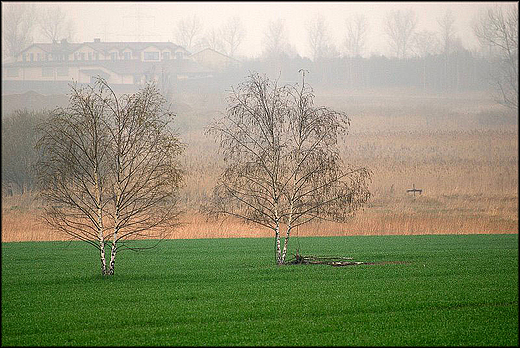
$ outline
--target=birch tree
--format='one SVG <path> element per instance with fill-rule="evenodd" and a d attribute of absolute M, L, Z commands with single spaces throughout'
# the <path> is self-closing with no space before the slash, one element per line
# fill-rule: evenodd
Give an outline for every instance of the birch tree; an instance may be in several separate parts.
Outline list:
<path fill-rule="evenodd" d="M 69 107 L 62 109 L 57 109 L 48 121 L 41 126 L 42 135 L 37 144 L 39 155 L 36 172 L 40 196 L 46 204 L 44 209 L 43 218 L 50 226 L 74 239 L 86 242 L 98 249 L 102 275 L 113 275 L 117 252 L 122 249 L 138 250 L 130 242 L 139 239 L 161 239 L 169 228 L 174 227 L 178 217 L 177 192 L 182 180 L 182 173 L 177 159 L 183 148 L 181 143 L 167 126 L 173 116 L 164 106 L 166 102 L 151 83 L 135 94 L 118 98 L 105 81 L 100 78 L 94 87 L 72 88 Z M 111 256 L 107 264 L 107 252 Z"/>
<path fill-rule="evenodd" d="M 232 90 L 228 100 L 229 106 L 226 114 L 220 119 L 213 122 L 207 131 L 216 137 L 227 165 L 214 189 L 211 201 L 202 208 L 210 217 L 231 216 L 272 229 L 275 239 L 275 263 L 280 265 L 285 263 L 291 231 L 297 227 L 312 221 L 327 220 L 344 222 L 370 198 L 368 184 L 371 174 L 368 169 L 344 165 L 337 148 L 338 141 L 347 134 L 350 122 L 346 114 L 313 104 L 314 95 L 312 89 L 302 79 L 302 84 L 281 86 L 254 72 L 242 83 Z"/>

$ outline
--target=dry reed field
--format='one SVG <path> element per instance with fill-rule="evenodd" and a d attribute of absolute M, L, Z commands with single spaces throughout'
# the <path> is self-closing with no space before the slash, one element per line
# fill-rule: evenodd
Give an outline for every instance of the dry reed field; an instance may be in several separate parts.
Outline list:
<path fill-rule="evenodd" d="M 518 115 L 512 114 L 480 95 L 473 95 L 456 98 L 428 98 L 419 96 L 395 98 L 384 96 L 377 97 L 343 96 L 332 93 L 316 97 L 316 103 L 345 111 L 351 116 L 352 124 L 350 133 L 340 147 L 345 162 L 370 168 L 373 173 L 371 188 L 372 197 L 368 205 L 346 224 L 325 223 L 304 225 L 293 232 L 293 236 L 416 234 L 465 234 L 518 233 Z M 216 144 L 204 134 L 204 120 L 209 121 L 216 113 L 193 107 L 188 115 L 196 115 L 197 124 L 179 133 L 187 147 L 183 162 L 187 175 L 181 195 L 184 211 L 181 226 L 169 232 L 167 238 L 207 238 L 272 237 L 272 232 L 264 228 L 235 220 L 209 221 L 198 212 L 199 205 L 208 197 L 222 167 Z M 59 235 L 42 225 L 37 218 L 38 204 L 29 196 L 2 197 L 2 241 L 20 241 L 67 240 L 66 236 Z M 415 195 L 405 192 L 414 186 L 424 191 Z M 179 114 L 180 124 L 189 124 L 188 120 Z"/>

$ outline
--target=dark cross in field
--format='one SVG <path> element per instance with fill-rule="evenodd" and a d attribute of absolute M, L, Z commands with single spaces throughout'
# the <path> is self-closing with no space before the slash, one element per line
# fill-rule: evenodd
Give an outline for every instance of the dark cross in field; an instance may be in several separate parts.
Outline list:
<path fill-rule="evenodd" d="M 415 184 L 413 184 L 413 188 L 412 189 L 408 189 L 407 192 L 413 192 L 414 197 L 415 197 L 415 193 L 418 192 L 420 193 L 418 194 L 422 194 L 422 189 L 417 189 L 415 188 Z"/>

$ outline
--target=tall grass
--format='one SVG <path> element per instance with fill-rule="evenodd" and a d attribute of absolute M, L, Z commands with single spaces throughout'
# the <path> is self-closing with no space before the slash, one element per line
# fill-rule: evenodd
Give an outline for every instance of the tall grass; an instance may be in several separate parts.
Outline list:
<path fill-rule="evenodd" d="M 402 97 L 330 94 L 317 97 L 317 103 L 346 111 L 352 118 L 352 130 L 340 147 L 340 151 L 346 163 L 370 168 L 373 172 L 370 203 L 349 222 L 342 225 L 327 223 L 303 227 L 297 232 L 302 235 L 436 234 L 518 233 L 518 115 L 509 114 L 481 95 L 460 96 L 456 98 L 415 96 Z M 184 188 L 181 193 L 184 211 L 183 226 L 169 233 L 171 238 L 246 237 L 265 237 L 273 235 L 270 231 L 231 219 L 224 222 L 209 222 L 197 212 L 200 205 L 206 200 L 224 166 L 219 156 L 217 144 L 205 135 L 203 127 L 216 112 L 210 98 L 199 105 L 189 98 L 184 102 L 192 104 L 186 114 L 194 117 L 193 127 L 184 129 L 181 136 L 188 146 L 183 161 L 187 174 Z M 36 216 L 38 203 L 31 203 L 30 198 L 2 197 L 2 241 L 39 240 L 53 240 L 62 238 L 38 223 Z M 423 190 L 422 194 L 414 196 L 405 191 L 413 186 Z M 190 119 L 181 117 L 184 124 L 190 124 Z"/>

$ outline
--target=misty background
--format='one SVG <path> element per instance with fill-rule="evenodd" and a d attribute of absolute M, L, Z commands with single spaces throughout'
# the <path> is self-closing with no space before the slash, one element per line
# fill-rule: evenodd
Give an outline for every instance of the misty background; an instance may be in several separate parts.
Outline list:
<path fill-rule="evenodd" d="M 50 43 L 65 40 L 71 43 L 94 42 L 170 42 L 182 46 L 192 54 L 211 48 L 238 61 L 237 66 L 204 81 L 179 81 L 173 86 L 161 86 L 164 94 L 170 98 L 192 92 L 220 93 L 241 81 L 251 70 L 263 73 L 284 83 L 294 83 L 301 80 L 301 68 L 307 72 L 307 82 L 324 90 L 348 90 L 352 93 L 376 89 L 381 93 L 397 93 L 391 89 L 407 89 L 407 93 L 450 94 L 469 91 L 494 92 L 489 78 L 498 67 L 492 48 L 479 41 L 474 31 L 475 25 L 488 8 L 506 5 L 518 5 L 510 2 L 155 2 L 4 2 L 2 6 L 2 63 L 10 64 L 20 52 L 34 43 Z M 67 88 L 55 89 L 47 87 L 36 91 L 45 94 L 64 94 Z M 2 94 L 23 93 L 25 87 L 14 89 L 4 88 Z"/>
<path fill-rule="evenodd" d="M 351 120 L 350 133 L 340 151 L 350 164 L 370 168 L 374 173 L 372 186 L 373 200 L 367 210 L 349 228 L 376 234 L 390 231 L 444 233 L 476 233 L 518 230 L 518 2 L 18 2 L 2 1 L 2 196 L 11 199 L 4 210 L 20 219 L 21 197 L 30 197 L 34 182 L 30 168 L 36 157 L 34 145 L 38 138 L 37 124 L 55 108 L 68 106 L 71 76 L 62 76 L 60 81 L 27 81 L 21 75 L 5 76 L 10 67 L 34 67 L 41 78 L 43 74 L 42 62 L 22 59 L 22 51 L 36 43 L 59 46 L 69 43 L 111 43 L 168 42 L 184 47 L 190 54 L 178 61 L 189 62 L 197 52 L 209 48 L 237 63 L 203 77 L 173 78 L 166 84 L 156 81 L 176 116 L 173 124 L 186 146 L 183 165 L 188 174 L 182 200 L 192 210 L 208 198 L 222 165 L 215 140 L 204 133 L 210 121 L 226 112 L 230 89 L 245 80 L 251 72 L 258 72 L 281 84 L 301 84 L 304 71 L 305 82 L 315 90 L 315 104 L 347 113 Z M 485 21 L 490 9 L 511 14 L 515 44 L 506 54 L 476 35 L 475 27 Z M 194 218 L 191 231 L 188 226 L 176 236 L 196 236 L 201 231 L 197 213 L 192 211 L 186 219 Z M 141 84 L 111 85 L 118 94 L 131 92 Z M 424 190 L 421 197 L 409 197 L 406 191 L 413 186 Z M 12 223 L 14 240 L 25 230 L 22 223 Z M 116 67 L 123 64 L 125 59 L 113 60 L 102 60 Z M 508 104 L 504 102 L 500 86 L 507 87 Z M 34 219 L 32 208 L 28 208 L 26 219 Z M 60 60 L 43 63 L 57 65 L 68 63 Z M 206 231 L 223 230 L 209 226 Z"/>
<path fill-rule="evenodd" d="M 482 9 L 502 2 L 324 2 L 44 2 L 24 2 L 37 5 L 40 13 L 58 6 L 71 24 L 66 35 L 70 35 L 70 42 L 92 41 L 96 36 L 105 41 L 169 41 L 179 44 L 175 32 L 179 21 L 195 17 L 200 21 L 201 29 L 198 36 L 208 35 L 214 30 L 218 31 L 230 18 L 239 17 L 244 30 L 244 37 L 236 52 L 237 57 L 255 58 L 263 54 L 263 41 L 270 22 L 278 20 L 284 21 L 286 40 L 300 56 L 312 58 L 312 53 L 308 43 L 307 26 L 314 18 L 322 16 L 325 20 L 330 43 L 335 46 L 340 54 L 345 53 L 344 43 L 347 26 L 346 22 L 357 16 L 365 16 L 368 27 L 365 48 L 360 52 L 362 56 L 379 55 L 392 55 L 384 29 L 386 16 L 391 12 L 396 10 L 413 11 L 418 19 L 415 31 L 439 31 L 439 21 L 449 10 L 454 17 L 455 35 L 468 50 L 478 49 L 478 42 L 472 32 L 471 23 Z M 34 34 L 34 42 L 48 42 L 44 35 L 35 29 Z"/>

